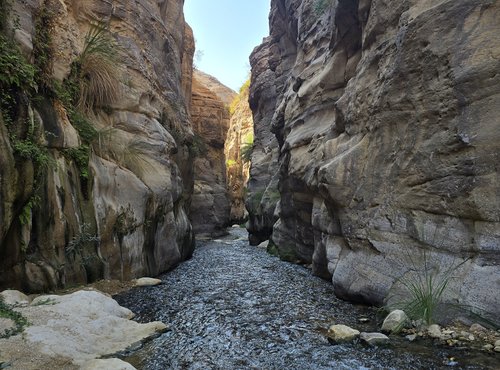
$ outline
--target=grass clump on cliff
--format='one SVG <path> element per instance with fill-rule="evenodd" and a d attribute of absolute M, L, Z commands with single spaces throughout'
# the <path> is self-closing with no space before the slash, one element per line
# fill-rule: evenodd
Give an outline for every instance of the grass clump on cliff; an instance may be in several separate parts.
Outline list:
<path fill-rule="evenodd" d="M 102 23 L 94 23 L 86 35 L 83 50 L 79 57 L 73 62 L 72 69 L 72 73 L 78 84 L 78 96 L 76 97 L 76 106 L 82 111 L 91 111 L 98 107 L 103 107 L 113 103 L 117 100 L 120 94 L 120 69 L 116 58 L 119 53 L 118 46 L 111 36 L 107 26 Z"/>
<path fill-rule="evenodd" d="M 420 263 L 410 256 L 410 266 L 403 276 L 395 281 L 403 290 L 402 299 L 396 300 L 395 307 L 404 310 L 411 320 L 420 320 L 427 325 L 429 325 L 437 321 L 437 314 L 444 306 L 443 295 L 446 291 L 457 270 L 468 261 L 468 259 L 444 269 L 440 266 L 435 264 L 431 264 L 429 257 L 424 250 Z"/>
<path fill-rule="evenodd" d="M 250 78 L 248 78 L 245 82 L 240 88 L 239 90 L 239 94 L 234 98 L 229 107 L 229 112 L 231 116 L 234 114 L 238 106 L 243 98 L 248 98 L 248 94 L 250 85 Z"/>

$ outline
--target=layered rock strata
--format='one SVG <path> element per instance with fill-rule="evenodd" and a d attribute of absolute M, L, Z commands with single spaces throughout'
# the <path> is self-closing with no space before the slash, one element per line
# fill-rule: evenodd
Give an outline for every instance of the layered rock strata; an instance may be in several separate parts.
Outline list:
<path fill-rule="evenodd" d="M 51 63 L 43 62 L 45 70 L 35 72 L 38 88 L 32 99 L 17 100 L 19 112 L 15 118 L 15 133 L 7 123 L 5 111 L 0 120 L 0 215 L 0 286 L 33 291 L 41 291 L 104 278 L 128 279 L 139 276 L 154 275 L 167 270 L 192 254 L 194 241 L 188 215 L 192 186 L 192 157 L 193 135 L 189 120 L 192 61 L 194 46 L 191 30 L 184 20 L 182 0 L 100 1 L 38 1 L 16 1 L 9 19 L 19 18 L 19 27 L 14 31 L 4 31 L 6 37 L 15 38 L 27 60 L 39 66 L 42 56 L 47 56 Z M 83 61 L 92 34 L 99 23 L 107 27 L 114 44 L 115 70 L 110 73 L 119 79 L 115 99 L 105 99 L 110 93 L 99 83 L 91 102 L 107 100 L 105 105 L 96 104 L 90 112 L 69 107 L 57 86 L 64 86 L 74 72 L 75 60 Z M 95 67 L 77 83 L 90 83 L 104 69 Z M 38 150 L 21 152 L 19 142 L 27 144 L 28 135 Z M 36 153 L 47 153 L 47 157 L 36 156 Z M 39 166 L 42 158 L 47 165 Z"/>
<path fill-rule="evenodd" d="M 195 71 L 192 94 L 192 120 L 195 137 L 194 145 L 192 151 L 195 156 L 194 183 L 194 192 L 191 207 L 191 217 L 195 233 L 202 235 L 218 235 L 222 234 L 230 219 L 230 205 L 226 180 L 226 163 L 224 148 L 230 117 L 228 105 L 231 98 L 230 89 L 226 87 L 209 75 Z"/>
<path fill-rule="evenodd" d="M 251 107 L 254 112 L 256 140 L 274 141 L 268 131 L 274 132 L 279 146 L 279 183 L 280 199 L 272 236 L 281 254 L 313 265 L 315 274 L 332 279 L 337 296 L 351 300 L 382 304 L 387 297 L 398 295 L 401 278 L 417 279 L 412 273 L 432 275 L 438 279 L 451 276 L 445 295 L 448 301 L 473 309 L 494 320 L 500 318 L 500 259 L 500 181 L 499 168 L 500 46 L 500 4 L 492 0 L 405 1 L 389 2 L 382 0 L 272 0 L 270 20 L 270 36 L 252 55 Z M 276 165 L 270 171 L 253 162 L 250 182 L 272 178 Z M 265 81 L 273 81 L 274 90 L 263 88 Z M 249 206 L 250 218 L 260 216 Z"/>

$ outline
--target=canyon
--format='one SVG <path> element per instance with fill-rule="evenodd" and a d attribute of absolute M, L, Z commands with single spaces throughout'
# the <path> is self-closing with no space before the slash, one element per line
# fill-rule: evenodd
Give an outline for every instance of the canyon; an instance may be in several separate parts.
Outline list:
<path fill-rule="evenodd" d="M 193 66 L 194 36 L 183 15 L 184 0 L 103 1 L 99 0 L 0 1 L 0 288 L 40 293 L 111 279 L 123 281 L 162 274 L 195 257 L 163 279 L 176 286 L 172 291 L 181 300 L 185 291 L 193 292 L 195 306 L 223 302 L 221 285 L 252 275 L 253 288 L 242 293 L 229 283 L 226 290 L 245 308 L 274 297 L 256 297 L 259 271 L 266 276 L 265 285 L 275 281 L 281 303 L 286 302 L 286 280 L 304 302 L 318 292 L 331 295 L 335 307 L 342 301 L 394 308 L 402 303 L 413 281 L 430 281 L 443 287 L 435 320 L 443 323 L 458 317 L 471 321 L 478 317 L 492 327 L 500 326 L 500 23 L 500 2 L 493 0 L 270 0 L 269 35 L 250 54 L 251 76 L 238 93 Z M 124 302 L 147 312 L 164 304 L 152 300 L 147 308 L 130 292 Z M 204 297 L 195 298 L 200 280 L 194 279 L 201 270 L 208 280 Z M 327 296 L 306 307 L 328 313 Z M 261 252 L 262 245 L 272 254 L 306 269 L 275 260 Z M 296 277 L 316 290 L 301 291 Z M 157 315 L 144 314 L 148 319 L 166 319 L 159 308 Z M 293 327 L 289 335 L 301 337 L 301 328 Z M 268 312 L 251 324 L 263 324 Z M 161 287 L 154 291 L 161 297 L 168 293 Z M 280 279 L 266 270 L 284 272 Z M 197 242 L 203 266 L 196 259 Z M 354 326 L 358 317 L 345 315 Z M 349 305 L 338 312 L 350 312 Z"/>

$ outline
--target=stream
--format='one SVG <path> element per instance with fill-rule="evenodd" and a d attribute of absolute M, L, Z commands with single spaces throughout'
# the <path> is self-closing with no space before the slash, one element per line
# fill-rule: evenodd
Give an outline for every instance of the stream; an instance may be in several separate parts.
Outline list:
<path fill-rule="evenodd" d="M 346 303 L 335 298 L 332 284 L 314 276 L 304 267 L 284 262 L 268 254 L 265 249 L 249 246 L 245 229 L 231 228 L 229 236 L 216 240 L 199 242 L 193 258 L 172 271 L 161 276 L 164 284 L 154 287 L 136 288 L 114 297 L 119 303 L 135 312 L 137 322 L 159 320 L 169 325 L 170 330 L 142 346 L 121 356 L 138 369 L 376 369 L 495 369 L 495 357 L 465 349 L 439 348 L 425 341 L 411 343 L 400 337 L 391 337 L 391 345 L 387 347 L 371 347 L 358 342 L 340 345 L 330 345 L 325 335 L 330 324 L 344 324 L 362 331 L 376 331 L 380 320 L 375 309 Z M 370 319 L 366 324 L 358 322 L 361 317 Z"/>

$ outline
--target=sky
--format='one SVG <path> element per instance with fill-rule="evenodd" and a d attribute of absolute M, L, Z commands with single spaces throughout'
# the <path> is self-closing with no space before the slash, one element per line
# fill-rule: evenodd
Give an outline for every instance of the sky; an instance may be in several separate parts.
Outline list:
<path fill-rule="evenodd" d="M 197 50 L 199 50 L 195 56 L 195 63 L 198 69 L 215 77 L 224 84 L 237 92 L 249 76 L 250 70 L 249 57 L 253 49 L 261 43 L 263 38 L 269 34 L 268 19 L 270 4 L 270 0 L 185 0 L 184 11 L 186 20 L 193 29 Z"/>

